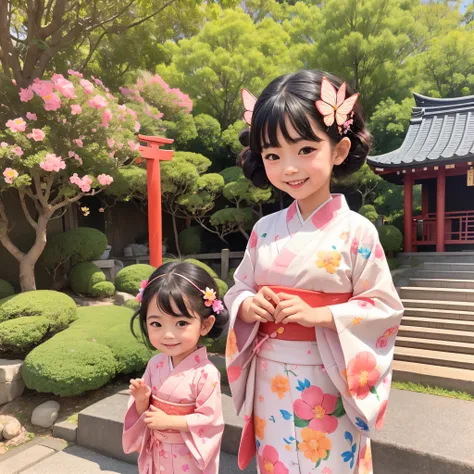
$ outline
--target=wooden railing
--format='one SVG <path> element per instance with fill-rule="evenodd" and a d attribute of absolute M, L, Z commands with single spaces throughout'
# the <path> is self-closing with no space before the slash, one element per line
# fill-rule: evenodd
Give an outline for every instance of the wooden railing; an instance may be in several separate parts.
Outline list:
<path fill-rule="evenodd" d="M 472 211 L 454 211 L 445 213 L 445 244 L 474 244 L 474 210 Z M 413 245 L 436 245 L 436 213 L 431 213 L 425 216 L 413 216 Z"/>

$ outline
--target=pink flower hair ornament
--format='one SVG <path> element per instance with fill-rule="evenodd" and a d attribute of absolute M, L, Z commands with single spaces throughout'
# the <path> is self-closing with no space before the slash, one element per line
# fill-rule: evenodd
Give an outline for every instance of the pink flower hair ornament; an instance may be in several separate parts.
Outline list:
<path fill-rule="evenodd" d="M 208 287 L 207 286 L 205 291 L 201 289 L 193 282 L 189 279 L 183 275 L 176 273 L 173 274 L 180 277 L 187 281 L 199 291 L 203 295 L 204 303 L 206 307 L 212 307 L 213 312 L 216 314 L 220 314 L 224 310 L 224 306 L 221 300 L 217 298 L 216 291 Z M 142 302 L 144 290 L 149 284 L 158 279 L 165 276 L 167 274 L 163 274 L 156 277 L 151 280 L 144 280 L 141 282 L 139 291 L 135 299 L 140 303 Z"/>

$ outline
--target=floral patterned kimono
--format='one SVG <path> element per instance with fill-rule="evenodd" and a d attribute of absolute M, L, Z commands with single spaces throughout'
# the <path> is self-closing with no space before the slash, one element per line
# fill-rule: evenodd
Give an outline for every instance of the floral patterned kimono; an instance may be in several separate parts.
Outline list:
<path fill-rule="evenodd" d="M 150 359 L 143 377 L 145 382 L 153 390 L 150 403 L 171 415 L 185 416 L 190 432 L 149 430 L 144 421 L 144 414 L 139 417 L 132 396 L 126 414 L 122 439 L 124 452 L 128 453 L 136 451 L 140 453 L 138 463 L 140 474 L 219 474 L 219 463 L 220 447 L 224 426 L 221 406 L 220 371 L 208 360 L 206 348 L 202 346 L 173 368 L 167 355 L 160 354 Z"/>
<path fill-rule="evenodd" d="M 244 426 L 239 453 L 239 466 L 243 469 L 256 452 L 260 474 L 321 474 L 372 473 L 372 461 L 369 438 L 382 426 L 390 389 L 394 342 L 403 312 L 376 229 L 367 219 L 350 210 L 343 195 L 333 195 L 303 223 L 295 201 L 289 208 L 261 219 L 254 227 L 242 262 L 234 275 L 235 283 L 224 299 L 231 313 L 231 322 L 226 351 L 227 370 L 237 412 L 244 408 Z M 276 291 L 297 294 L 311 306 L 328 306 L 333 315 L 337 331 L 321 328 L 304 328 L 297 324 L 256 323 L 248 324 L 237 318 L 238 309 L 245 299 L 254 295 L 264 285 Z"/>

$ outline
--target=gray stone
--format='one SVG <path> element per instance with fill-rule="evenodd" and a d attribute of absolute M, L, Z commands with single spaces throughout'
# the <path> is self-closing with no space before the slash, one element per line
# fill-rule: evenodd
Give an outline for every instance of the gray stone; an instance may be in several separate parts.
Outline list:
<path fill-rule="evenodd" d="M 19 421 L 15 419 L 6 424 L 3 429 L 3 437 L 8 440 L 15 438 L 19 434 L 21 429 L 21 425 Z"/>
<path fill-rule="evenodd" d="M 16 380 L 9 382 L 0 383 L 0 405 L 10 402 L 17 398 L 21 396 L 24 390 L 25 384 L 21 378 Z"/>
<path fill-rule="evenodd" d="M 77 425 L 73 423 L 67 421 L 63 421 L 63 422 L 55 424 L 53 428 L 53 437 L 63 439 L 70 442 L 75 442 L 77 434 Z"/>
<path fill-rule="evenodd" d="M 3 431 L 4 425 L 0 423 L 0 442 L 3 438 Z"/>
<path fill-rule="evenodd" d="M 0 461 L 0 472 L 3 474 L 13 474 L 22 473 L 24 469 L 34 466 L 39 462 L 56 452 L 52 449 L 39 445 L 35 445 L 3 461 Z"/>
<path fill-rule="evenodd" d="M 22 373 L 21 373 L 23 362 L 22 360 L 16 360 L 0 359 L 0 383 L 11 382 L 15 380 L 20 380 L 22 377 Z"/>
<path fill-rule="evenodd" d="M 116 292 L 115 295 L 115 300 L 116 304 L 121 305 L 125 304 L 127 301 L 135 299 L 137 297 L 125 292 Z"/>
<path fill-rule="evenodd" d="M 59 415 L 60 406 L 58 402 L 54 401 L 47 401 L 40 405 L 34 409 L 32 414 L 31 421 L 32 424 L 45 428 L 49 428 L 54 424 L 57 419 Z"/>

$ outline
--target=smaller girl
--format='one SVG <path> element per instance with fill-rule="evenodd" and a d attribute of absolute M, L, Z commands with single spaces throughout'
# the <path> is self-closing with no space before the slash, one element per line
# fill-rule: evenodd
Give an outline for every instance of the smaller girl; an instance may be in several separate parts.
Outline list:
<path fill-rule="evenodd" d="M 227 324 L 228 316 L 219 297 L 217 284 L 207 272 L 194 264 L 173 262 L 163 265 L 154 272 L 148 281 L 143 282 L 137 300 L 142 304 L 131 320 L 131 331 L 137 337 L 135 331 L 137 318 L 143 340 L 148 347 L 157 349 L 161 353 L 151 358 L 142 379 L 131 379 L 130 384 L 131 397 L 125 419 L 122 439 L 124 453 L 139 452 L 138 465 L 140 474 L 173 474 L 177 473 L 196 474 L 218 474 L 220 447 L 224 425 L 221 407 L 220 374 L 217 368 L 208 360 L 206 348 L 198 345 L 200 337 L 218 338 Z"/>

